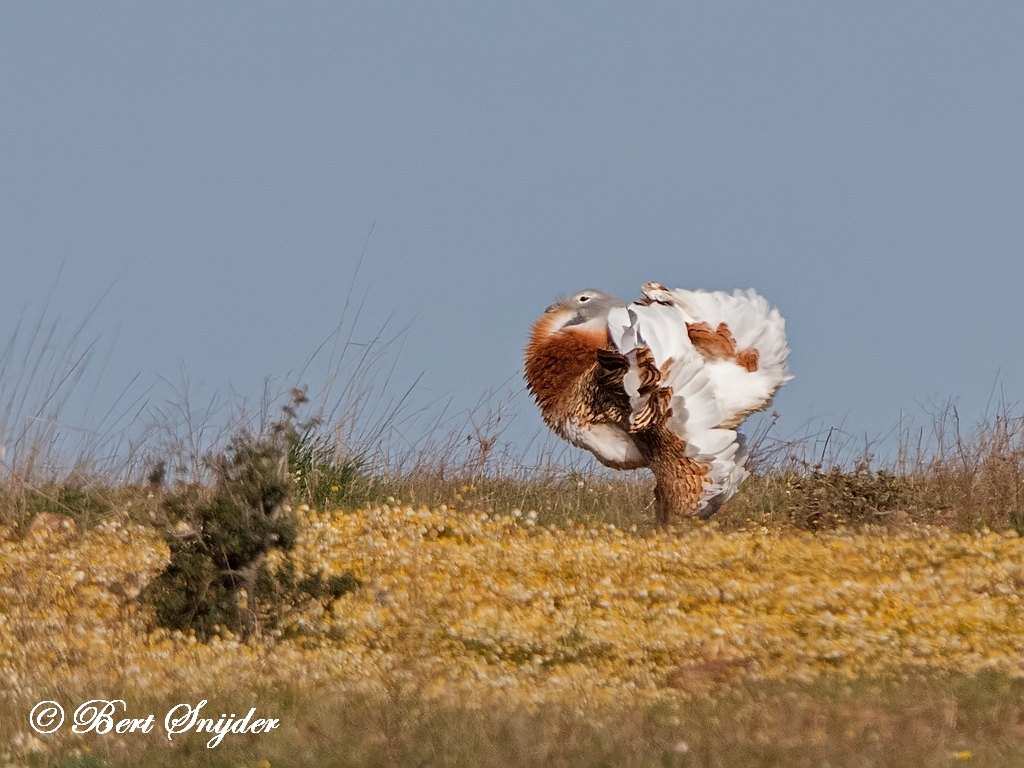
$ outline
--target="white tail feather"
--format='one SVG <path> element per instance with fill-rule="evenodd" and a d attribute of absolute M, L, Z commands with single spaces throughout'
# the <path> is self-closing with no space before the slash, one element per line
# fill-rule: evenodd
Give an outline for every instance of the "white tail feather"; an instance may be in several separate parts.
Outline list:
<path fill-rule="evenodd" d="M 672 389 L 671 413 L 665 425 L 687 443 L 686 456 L 710 465 L 698 513 L 713 504 L 711 511 L 731 496 L 748 474 L 745 465 L 747 454 L 741 434 L 724 426 L 766 406 L 778 388 L 791 378 L 784 363 L 789 353 L 785 335 L 785 323 L 779 312 L 753 291 L 718 292 L 675 290 L 669 291 L 655 284 L 646 285 L 643 293 L 655 303 L 615 308 L 608 313 L 608 328 L 614 346 L 632 362 L 624 381 L 634 415 L 645 405 L 639 391 L 640 380 L 636 362 L 636 350 L 646 347 L 665 376 L 660 385 Z M 703 323 L 715 328 L 724 322 L 736 342 L 737 350 L 757 349 L 758 367 L 752 372 L 730 359 L 705 359 L 690 341 L 687 323 Z"/>
<path fill-rule="evenodd" d="M 745 291 L 737 290 L 732 293 L 681 289 L 667 290 L 650 283 L 644 287 L 645 295 L 657 303 L 651 306 L 662 310 L 665 318 L 677 321 L 677 334 L 686 334 L 685 323 L 706 323 L 713 329 L 724 323 L 735 340 L 737 350 L 756 349 L 758 353 L 757 369 L 751 372 L 729 359 L 707 361 L 707 370 L 728 421 L 765 408 L 779 387 L 791 379 L 785 364 L 790 351 L 785 337 L 785 322 L 780 313 L 752 289 Z M 680 316 L 684 324 L 678 325 Z"/>

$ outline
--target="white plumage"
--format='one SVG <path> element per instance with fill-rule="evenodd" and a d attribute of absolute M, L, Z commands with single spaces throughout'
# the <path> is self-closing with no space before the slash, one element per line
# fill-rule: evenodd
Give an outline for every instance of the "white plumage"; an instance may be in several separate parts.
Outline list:
<path fill-rule="evenodd" d="M 671 411 L 665 425 L 687 443 L 686 456 L 711 465 L 697 512 L 703 511 L 713 498 L 717 506 L 730 498 L 749 473 L 744 466 L 747 457 L 741 436 L 733 428 L 749 414 L 765 409 L 778 388 L 791 378 L 784 363 L 789 353 L 785 335 L 785 322 L 776 308 L 770 308 L 766 299 L 751 289 L 732 293 L 677 289 L 669 290 L 651 282 L 644 286 L 644 296 L 652 303 L 636 303 L 608 311 L 609 336 L 615 348 L 634 363 L 624 382 L 635 414 L 641 404 L 638 389 L 639 377 L 635 367 L 636 349 L 647 347 L 659 369 L 669 364 L 661 386 L 672 390 Z M 688 326 L 703 323 L 716 330 L 723 324 L 732 335 L 737 350 L 754 349 L 758 352 L 758 368 L 752 372 L 728 357 L 704 357 L 691 341 Z"/>

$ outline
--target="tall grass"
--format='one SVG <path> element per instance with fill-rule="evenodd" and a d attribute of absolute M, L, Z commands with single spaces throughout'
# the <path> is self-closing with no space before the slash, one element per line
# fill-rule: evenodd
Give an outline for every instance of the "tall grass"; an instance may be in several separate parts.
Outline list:
<path fill-rule="evenodd" d="M 68 495 L 89 495 L 82 489 L 88 485 L 115 486 L 127 476 L 135 447 L 146 439 L 135 426 L 148 403 L 149 390 L 141 386 L 137 376 L 126 384 L 112 403 L 95 415 L 97 395 L 113 339 L 92 329 L 92 319 L 100 303 L 76 323 L 68 323 L 47 304 L 35 318 L 17 322 L 0 351 L 0 523 L 18 522 L 30 506 L 64 509 Z M 66 419 L 66 410 L 73 405 L 79 414 L 78 424 Z M 102 503 L 92 498 L 90 506 Z"/>
<path fill-rule="evenodd" d="M 900 441 L 903 449 L 896 462 L 896 470 L 911 481 L 917 509 L 928 511 L 934 522 L 964 529 L 986 526 L 998 530 L 1013 528 L 1024 534 L 1024 417 L 1015 414 L 1002 402 L 992 417 L 966 431 L 962 428 L 957 408 L 950 403 L 934 417 L 929 441 L 922 441 L 920 431 Z"/>
<path fill-rule="evenodd" d="M 110 384 L 104 375 L 113 337 L 95 329 L 94 318 L 102 299 L 79 321 L 69 321 L 51 308 L 53 295 L 36 317 L 17 323 L 0 351 L 0 524 L 21 524 L 40 511 L 76 515 L 153 491 L 151 486 L 200 488 L 211 485 L 216 477 L 217 459 L 239 439 L 262 440 L 282 424 L 282 410 L 292 407 L 298 383 L 315 372 L 321 383 L 312 399 L 303 396 L 305 410 L 292 419 L 303 431 L 296 456 L 310 469 L 390 465 L 393 459 L 390 447 L 424 431 L 419 422 L 430 417 L 430 408 L 413 409 L 409 397 L 416 383 L 399 390 L 392 381 L 406 328 L 391 333 L 386 326 L 366 335 L 360 326 L 361 304 L 349 292 L 335 330 L 315 349 L 300 372 L 265 380 L 263 390 L 255 397 L 202 392 L 184 374 L 180 383 L 162 380 L 169 393 L 157 398 L 160 381 L 143 386 L 137 374 L 105 409 L 95 414 L 100 386 Z M 312 499 L 317 489 L 305 487 Z"/>
<path fill-rule="evenodd" d="M 535 408 L 515 376 L 461 414 L 439 399 L 424 405 L 417 381 L 400 387 L 396 373 L 407 328 L 362 332 L 363 301 L 348 293 L 336 328 L 317 346 L 301 371 L 269 380 L 256 398 L 204 395 L 185 378 L 162 400 L 135 378 L 106 410 L 86 424 L 69 424 L 65 411 L 72 405 L 79 414 L 101 386 L 109 342 L 91 329 L 92 313 L 69 325 L 47 305 L 35 320 L 17 325 L 0 351 L 0 522 L 21 523 L 39 511 L 85 514 L 91 519 L 132 494 L 149 494 L 154 478 L 162 488 L 209 488 L 215 477 L 216 458 L 242 435 L 259 441 L 286 422 L 295 430 L 289 454 L 297 501 L 317 506 L 349 507 L 391 498 L 414 504 L 446 504 L 457 509 L 535 512 L 541 524 L 602 523 L 643 528 L 652 525 L 652 481 L 647 471 L 612 473 L 542 428 L 525 435 L 520 423 Z M 780 525 L 813 529 L 862 524 L 940 524 L 959 530 L 1024 528 L 1024 419 L 1005 404 L 975 426 L 965 427 L 953 402 L 945 404 L 924 427 L 901 422 L 892 429 L 895 447 L 880 459 L 871 452 L 880 444 L 835 427 L 807 427 L 795 436 L 779 436 L 777 413 L 757 416 L 747 426 L 752 476 L 716 518 L 719 526 Z M 320 382 L 310 390 L 302 385 L 314 376 Z"/>
<path fill-rule="evenodd" d="M 944 525 L 959 531 L 983 529 L 1024 531 L 1024 417 L 1015 414 L 1009 405 L 1001 402 L 995 412 L 971 427 L 963 427 L 955 403 L 949 402 L 932 413 L 925 427 L 901 422 L 890 433 L 895 437 L 892 450 L 880 459 L 871 452 L 882 440 L 870 441 L 833 427 L 807 432 L 795 439 L 777 439 L 765 431 L 755 449 L 752 463 L 755 473 L 721 517 L 730 524 L 780 524 L 812 529 L 842 525 L 878 524 L 904 526 L 910 524 Z"/>
<path fill-rule="evenodd" d="M 33 321 L 17 323 L 0 353 L 0 433 L 4 450 L 2 473 L 28 480 L 48 478 L 70 466 L 91 463 L 109 447 L 105 443 L 118 423 L 91 430 L 66 424 L 62 420 L 62 412 L 69 401 L 84 388 L 97 385 L 97 377 L 89 375 L 101 350 L 101 337 L 88 335 L 88 317 L 66 333 L 60 317 L 49 318 L 48 307 Z"/>

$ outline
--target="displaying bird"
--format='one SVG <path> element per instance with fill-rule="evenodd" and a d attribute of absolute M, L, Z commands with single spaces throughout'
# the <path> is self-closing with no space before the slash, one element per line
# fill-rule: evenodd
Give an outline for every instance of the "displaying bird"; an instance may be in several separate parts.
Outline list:
<path fill-rule="evenodd" d="M 664 525 L 676 516 L 711 516 L 748 475 L 743 437 L 735 430 L 749 414 L 765 409 L 778 388 L 790 379 L 785 362 L 788 355 L 784 318 L 754 291 L 715 292 L 668 289 L 653 281 L 643 286 L 643 298 L 630 305 L 602 291 L 588 288 L 550 306 L 534 324 L 525 353 L 525 378 L 547 425 L 566 440 L 593 453 L 604 465 L 618 469 L 651 468 L 655 477 L 655 509 L 658 522 Z"/>

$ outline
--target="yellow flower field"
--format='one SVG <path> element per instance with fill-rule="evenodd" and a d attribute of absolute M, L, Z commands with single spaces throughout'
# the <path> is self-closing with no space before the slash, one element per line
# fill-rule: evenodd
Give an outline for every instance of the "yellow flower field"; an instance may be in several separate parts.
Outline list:
<path fill-rule="evenodd" d="M 291 557 L 300 573 L 355 574 L 363 586 L 328 605 L 311 602 L 279 631 L 244 645 L 228 635 L 208 643 L 154 628 L 133 598 L 166 564 L 169 551 L 150 528 L 110 521 L 84 533 L 41 529 L 20 540 L 5 530 L 0 545 L 0 691 L 10 705 L 50 698 L 162 698 L 183 690 L 222 691 L 314 688 L 371 694 L 399 691 L 430 700 L 474 706 L 496 701 L 526 705 L 566 704 L 576 709 L 684 698 L 736 679 L 811 680 L 823 675 L 872 676 L 916 668 L 967 673 L 988 670 L 1024 677 L 1024 618 L 1019 593 L 1024 585 L 1024 542 L 1014 535 L 959 535 L 932 528 L 903 533 L 798 534 L 760 530 L 724 533 L 706 525 L 645 536 L 610 528 L 545 529 L 518 512 L 500 517 L 392 505 L 348 513 L 318 513 L 302 508 L 302 535 Z"/>

